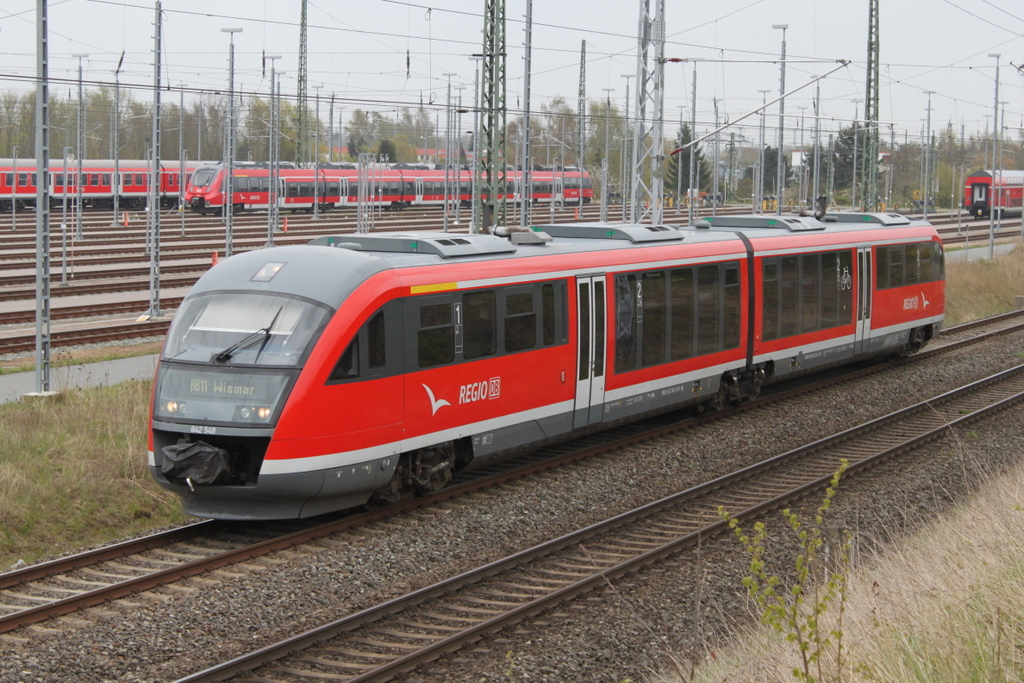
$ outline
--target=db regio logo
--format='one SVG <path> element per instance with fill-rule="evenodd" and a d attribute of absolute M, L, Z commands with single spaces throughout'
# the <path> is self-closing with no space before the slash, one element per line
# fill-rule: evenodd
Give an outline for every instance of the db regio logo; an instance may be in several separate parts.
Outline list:
<path fill-rule="evenodd" d="M 500 395 L 501 381 L 500 376 L 489 380 L 471 383 L 460 387 L 458 404 L 464 404 L 487 399 L 497 399 Z"/>

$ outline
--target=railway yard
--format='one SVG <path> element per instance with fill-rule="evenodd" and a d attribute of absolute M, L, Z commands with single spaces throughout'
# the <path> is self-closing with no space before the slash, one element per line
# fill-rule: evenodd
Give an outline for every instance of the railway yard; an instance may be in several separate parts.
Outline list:
<path fill-rule="evenodd" d="M 757 518 L 770 526 L 769 565 L 783 573 L 796 546 L 777 510 L 787 506 L 811 517 L 840 458 L 851 462 L 829 515 L 830 530 L 854 533 L 856 561 L 898 542 L 978 486 L 981 476 L 1007 470 L 1024 447 L 1024 370 L 1024 314 L 1010 314 L 944 330 L 924 351 L 904 359 L 848 366 L 772 385 L 756 400 L 698 416 L 683 411 L 592 436 L 456 479 L 435 494 L 388 507 L 292 523 L 197 523 L 0 574 L 0 681 L 99 681 L 596 681 L 652 678 L 683 661 L 686 669 L 716 652 L 754 611 L 741 584 L 750 562 L 717 513 L 720 505 L 748 526 Z M 149 271 L 140 216 L 116 228 L 111 215 L 86 216 L 83 240 L 75 242 L 63 287 L 59 230 L 52 249 L 53 348 L 160 339 L 168 320 L 136 321 L 149 307 Z M 0 218 L 0 358 L 23 358 L 34 345 L 34 234 L 24 216 L 15 231 L 5 215 Z M 221 219 L 189 217 L 183 223 L 165 218 L 161 240 L 161 310 L 167 316 L 224 246 Z M 355 216 L 327 214 L 316 221 L 297 215 L 275 244 L 302 244 L 316 236 L 354 230 Z M 947 245 L 988 243 L 988 221 L 963 222 L 940 215 L 932 219 Z M 264 215 L 236 218 L 235 251 L 259 248 L 268 241 Z M 438 223 L 438 214 L 406 211 L 380 215 L 375 229 L 424 230 Z M 1021 221 L 1004 219 L 1002 239 L 1020 239 Z M 590 206 L 578 220 L 596 220 L 598 207 Z M 578 218 L 572 209 L 558 213 L 559 222 Z"/>

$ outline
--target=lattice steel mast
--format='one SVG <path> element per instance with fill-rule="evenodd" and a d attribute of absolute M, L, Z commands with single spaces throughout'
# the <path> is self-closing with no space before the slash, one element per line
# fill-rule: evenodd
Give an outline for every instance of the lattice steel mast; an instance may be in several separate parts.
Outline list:
<path fill-rule="evenodd" d="M 648 219 L 654 224 L 660 224 L 663 219 L 663 163 L 664 157 L 663 126 L 664 43 L 665 37 L 664 10 L 665 0 L 655 0 L 655 13 L 653 18 L 650 13 L 651 0 L 641 0 L 639 26 L 637 72 L 637 111 L 634 131 L 632 165 L 631 221 L 638 223 Z M 645 168 L 649 165 L 649 178 L 645 178 Z M 648 68 L 648 61 L 653 61 L 653 69 Z"/>
<path fill-rule="evenodd" d="M 585 159 L 586 125 L 586 41 L 583 39 L 581 50 L 579 83 L 578 98 L 578 146 L 577 165 L 582 173 L 584 169 Z M 582 184 L 581 186 L 580 198 L 582 201 Z"/>
<path fill-rule="evenodd" d="M 505 193 L 506 85 L 506 62 L 505 7 L 504 0 L 485 0 L 485 25 L 483 45 L 483 100 L 481 106 L 482 122 L 481 126 L 483 165 L 481 171 L 480 196 L 483 229 L 488 232 L 493 225 L 506 225 L 506 209 L 504 200 L 499 200 Z"/>
<path fill-rule="evenodd" d="M 869 212 L 879 209 L 878 184 L 879 120 L 879 96 L 880 54 L 879 31 L 879 0 L 869 0 L 869 30 L 867 56 L 867 70 L 865 96 L 865 141 L 862 160 L 862 179 L 864 206 Z"/>
<path fill-rule="evenodd" d="M 300 41 L 298 75 L 298 132 L 296 147 L 296 161 L 301 164 L 309 162 L 309 148 L 308 144 L 309 128 L 307 100 L 308 71 L 307 56 L 307 0 L 301 0 Z"/>

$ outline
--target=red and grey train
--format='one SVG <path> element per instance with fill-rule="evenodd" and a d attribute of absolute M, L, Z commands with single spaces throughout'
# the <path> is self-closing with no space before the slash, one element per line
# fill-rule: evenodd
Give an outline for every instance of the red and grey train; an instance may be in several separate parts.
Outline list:
<path fill-rule="evenodd" d="M 873 355 L 915 352 L 939 331 L 944 317 L 944 254 L 933 226 L 892 214 L 837 214 L 824 217 L 716 217 L 687 228 L 623 224 L 550 224 L 507 235 L 377 233 L 321 237 L 306 245 L 250 251 L 222 261 L 198 280 L 174 317 L 158 367 L 153 396 L 148 467 L 161 485 L 179 495 L 188 514 L 222 519 L 266 519 L 304 517 L 437 489 L 456 473 L 593 430 L 683 407 L 718 406 L 758 394 L 761 385 L 788 376 Z"/>
<path fill-rule="evenodd" d="M 48 173 L 51 202 L 57 204 L 66 198 L 70 202 L 76 202 L 80 191 L 83 208 L 112 209 L 115 188 L 119 190 L 118 206 L 127 209 L 142 209 L 148 204 L 149 198 L 151 166 L 149 162 L 136 160 L 119 160 L 115 166 L 115 160 L 82 160 L 82 171 L 79 176 L 77 161 L 68 163 L 66 173 L 64 160 L 50 160 Z M 24 160 L 0 159 L 0 212 L 10 212 L 15 204 L 19 210 L 35 206 L 39 175 L 33 159 Z M 177 206 L 181 190 L 179 185 L 180 165 L 178 161 L 164 161 L 161 165 L 159 194 L 162 208 L 172 208 Z M 185 164 L 186 184 L 191 174 L 204 163 L 189 160 Z"/>
<path fill-rule="evenodd" d="M 367 171 L 367 201 L 373 205 L 391 208 L 452 204 L 457 201 L 468 207 L 472 195 L 472 172 L 467 170 L 450 171 L 446 182 L 444 170 L 429 169 L 424 165 L 395 165 L 384 168 L 374 168 Z M 359 171 L 354 165 L 322 163 L 315 169 L 281 168 L 278 206 L 285 210 L 310 212 L 318 202 L 320 211 L 358 205 Z M 573 205 L 587 204 L 593 200 L 593 188 L 589 173 L 568 167 L 563 170 L 532 171 L 528 193 L 535 204 L 559 203 Z M 232 172 L 234 211 L 266 210 L 271 204 L 270 171 L 265 163 L 235 168 Z M 222 164 L 210 164 L 198 169 L 186 191 L 185 200 L 189 210 L 203 214 L 223 212 L 226 169 Z M 508 193 L 502 197 L 507 202 L 520 202 L 523 195 L 522 172 L 508 170 Z"/>
<path fill-rule="evenodd" d="M 1020 215 L 1024 204 L 1024 170 L 980 170 L 968 177 L 965 182 L 964 208 L 977 218 L 989 216 L 994 207 L 997 215 Z"/>

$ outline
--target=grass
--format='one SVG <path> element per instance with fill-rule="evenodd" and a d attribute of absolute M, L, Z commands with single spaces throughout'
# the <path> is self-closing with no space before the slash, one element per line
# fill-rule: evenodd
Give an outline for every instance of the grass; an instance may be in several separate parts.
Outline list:
<path fill-rule="evenodd" d="M 163 341 L 152 341 L 129 346 L 119 346 L 79 349 L 71 351 L 56 351 L 51 358 L 51 368 L 119 359 L 159 353 L 163 346 Z M 30 371 L 35 370 L 35 361 L 34 356 L 24 356 L 0 362 L 0 375 Z"/>
<path fill-rule="evenodd" d="M 958 260 L 954 261 L 947 259 L 946 270 L 946 327 L 959 324 L 1013 310 L 1016 306 L 1015 296 L 1024 294 L 1024 246 L 1018 246 L 1013 252 L 997 258 L 993 261 L 987 260 L 965 262 Z"/>
<path fill-rule="evenodd" d="M 1006 475 L 989 481 L 979 494 L 878 560 L 859 567 L 850 574 L 842 626 L 847 662 L 840 670 L 833 668 L 824 680 L 850 682 L 889 681 L 929 683 L 975 681 L 993 683 L 1020 681 L 1024 665 L 1019 651 L 1024 632 L 1024 548 L 1024 466 Z M 716 653 L 716 660 L 703 666 L 687 683 L 794 681 L 791 672 L 799 663 L 799 655 L 783 636 L 768 629 L 751 629 L 734 648 Z M 677 682 L 678 678 L 667 677 L 660 680 Z"/>
<path fill-rule="evenodd" d="M 8 568 L 18 560 L 30 561 L 186 520 L 175 497 L 159 488 L 150 476 L 146 465 L 148 412 L 151 381 L 134 381 L 111 387 L 86 390 L 70 390 L 53 399 L 0 405 L 0 571 Z"/>

